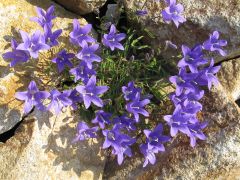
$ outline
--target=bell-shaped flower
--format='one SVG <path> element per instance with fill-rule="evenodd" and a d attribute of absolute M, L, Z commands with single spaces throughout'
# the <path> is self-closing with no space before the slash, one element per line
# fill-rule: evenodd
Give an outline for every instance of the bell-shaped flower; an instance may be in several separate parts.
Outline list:
<path fill-rule="evenodd" d="M 140 100 L 140 93 L 137 93 L 134 100 L 128 103 L 127 102 L 126 109 L 128 112 L 133 114 L 136 122 L 139 122 L 139 114 L 141 114 L 145 116 L 146 117 L 150 116 L 149 115 L 149 114 L 144 108 L 146 105 L 150 103 L 150 100 L 148 99 Z"/>
<path fill-rule="evenodd" d="M 92 103 L 99 107 L 103 107 L 103 102 L 100 98 L 99 95 L 103 94 L 104 93 L 108 90 L 108 87 L 106 86 L 96 86 L 96 76 L 92 76 L 89 80 L 86 85 L 80 85 L 76 87 L 76 89 L 81 95 L 83 99 L 84 103 L 84 104 L 87 110 L 90 107 L 91 103 Z"/>
<path fill-rule="evenodd" d="M 71 90 L 69 90 L 70 92 L 70 94 L 68 98 L 72 101 L 71 107 L 75 110 L 77 110 L 77 107 L 78 103 L 82 103 L 83 101 L 82 97 L 79 92 L 75 89 Z"/>
<path fill-rule="evenodd" d="M 71 43 L 79 46 L 81 45 L 83 41 L 85 41 L 89 43 L 92 43 L 96 41 L 96 40 L 88 34 L 91 32 L 92 26 L 91 24 L 88 24 L 82 27 L 80 25 L 77 19 L 74 19 L 73 22 L 73 30 L 70 34 L 70 39 Z"/>
<path fill-rule="evenodd" d="M 43 101 L 49 97 L 51 95 L 48 92 L 44 91 L 39 91 L 35 82 L 33 81 L 31 81 L 28 87 L 28 90 L 23 92 L 17 92 L 15 95 L 16 98 L 20 100 L 25 101 L 24 108 L 24 112 L 25 114 L 29 113 L 34 106 L 40 110 L 43 110 L 44 108 Z"/>
<path fill-rule="evenodd" d="M 143 155 L 144 155 L 145 159 L 143 166 L 144 167 L 146 167 L 150 161 L 150 164 L 153 164 L 151 165 L 155 164 L 156 160 L 156 158 L 155 154 L 159 152 L 158 148 L 157 148 L 153 146 L 149 146 L 149 144 L 145 143 L 147 144 L 141 144 L 140 146 L 140 150 Z"/>
<path fill-rule="evenodd" d="M 176 4 L 176 0 L 169 0 L 168 3 L 169 1 L 169 6 L 165 8 L 162 12 L 162 14 L 163 20 L 167 23 L 171 23 L 169 22 L 173 21 L 177 28 L 179 25 L 179 24 L 185 22 L 186 20 L 182 15 L 182 14 L 184 10 L 183 6 L 180 4 Z"/>
<path fill-rule="evenodd" d="M 54 26 L 52 24 L 52 20 L 56 18 L 57 17 L 53 15 L 54 11 L 54 5 L 50 6 L 47 10 L 46 12 L 44 9 L 43 9 L 39 7 L 36 8 L 36 11 L 38 15 L 38 17 L 34 17 L 30 19 L 35 22 L 36 22 L 41 26 L 44 28 L 44 26 L 48 26 L 50 27 Z"/>
<path fill-rule="evenodd" d="M 122 91 L 124 95 L 125 100 L 127 100 L 127 101 L 135 99 L 137 93 L 141 93 L 141 88 L 136 88 L 133 81 L 129 82 L 127 86 L 123 86 L 122 89 Z"/>
<path fill-rule="evenodd" d="M 55 113 L 58 114 L 62 111 L 63 108 L 71 105 L 72 103 L 72 102 L 69 98 L 69 97 L 71 93 L 70 91 L 63 91 L 62 93 L 55 89 L 54 89 L 49 93 L 51 94 L 49 98 L 51 102 L 50 103 L 48 106 L 48 110 L 53 109 L 54 109 Z"/>
<path fill-rule="evenodd" d="M 7 52 L 2 55 L 3 59 L 8 59 L 12 60 L 10 64 L 10 67 L 14 67 L 17 64 L 26 62 L 30 59 L 30 55 L 28 51 L 24 50 L 20 50 L 16 49 L 18 45 L 16 41 L 17 40 L 12 39 L 11 42 L 12 51 L 11 52 Z"/>
<path fill-rule="evenodd" d="M 96 138 L 97 136 L 98 127 L 91 127 L 91 128 L 84 122 L 79 122 L 77 126 L 77 134 L 75 138 L 74 138 L 72 142 L 74 143 L 78 141 L 88 140 L 88 139 L 92 138 Z"/>
<path fill-rule="evenodd" d="M 98 110 L 100 111 L 96 112 L 96 116 L 92 121 L 92 123 L 96 123 L 100 125 L 99 126 L 103 129 L 105 128 L 105 124 L 110 125 L 108 124 L 112 124 L 111 123 L 110 119 L 112 115 L 113 114 L 105 112 L 102 110 Z"/>
<path fill-rule="evenodd" d="M 184 112 L 187 113 L 191 114 L 195 114 L 201 110 L 202 110 L 202 106 L 201 103 L 198 102 L 198 101 L 186 99 L 183 103 L 183 106 L 182 107 Z"/>
<path fill-rule="evenodd" d="M 52 62 L 57 64 L 58 70 L 60 74 L 64 69 L 66 66 L 70 68 L 74 67 L 73 66 L 72 62 L 70 61 L 73 57 L 74 58 L 75 55 L 72 53 L 66 53 L 68 52 L 64 49 L 58 53 L 57 57 L 52 60 Z"/>
<path fill-rule="evenodd" d="M 181 68 L 179 72 L 179 75 L 175 76 L 171 76 L 168 80 L 176 86 L 176 95 L 178 96 L 182 94 L 184 90 L 187 90 L 191 92 L 194 92 L 199 90 L 198 86 L 197 86 L 193 83 L 196 83 L 195 80 L 198 76 L 200 74 L 196 73 L 186 73 L 186 72 L 185 68 Z"/>
<path fill-rule="evenodd" d="M 86 84 L 92 75 L 96 75 L 96 71 L 93 69 L 89 69 L 85 61 L 83 61 L 76 67 L 71 69 L 70 72 L 74 77 L 74 81 L 77 82 L 78 80 L 82 80 L 83 83 Z"/>
<path fill-rule="evenodd" d="M 113 52 L 115 48 L 122 50 L 124 50 L 124 48 L 122 44 L 119 42 L 126 38 L 126 34 L 122 33 L 117 33 L 116 27 L 112 24 L 110 28 L 110 30 L 108 34 L 104 34 L 102 41 L 104 46 L 109 47 Z"/>
<path fill-rule="evenodd" d="M 198 68 L 199 66 L 207 63 L 208 62 L 207 60 L 203 58 L 202 47 L 201 45 L 198 45 L 191 49 L 188 47 L 184 45 L 182 45 L 182 49 L 183 55 L 184 57 L 179 61 L 178 66 L 182 68 L 188 66 L 191 71 L 191 72 L 195 73 L 198 72 Z"/>
<path fill-rule="evenodd" d="M 214 66 L 214 59 L 211 59 L 211 61 L 209 67 L 205 67 L 200 73 L 200 75 L 198 79 L 198 83 L 203 86 L 207 85 L 209 89 L 210 90 L 213 84 L 216 86 L 220 83 L 219 82 L 216 76 L 214 75 L 220 70 L 221 66 Z"/>
<path fill-rule="evenodd" d="M 37 30 L 31 37 L 25 32 L 24 31 L 20 31 L 21 36 L 23 41 L 23 43 L 19 44 L 17 48 L 18 50 L 22 50 L 27 51 L 29 52 L 31 57 L 36 58 L 34 59 L 38 58 L 38 55 L 39 51 L 43 50 L 47 50 L 50 49 L 50 46 L 45 43 L 45 38 L 41 33 L 41 31 Z"/>
<path fill-rule="evenodd" d="M 219 33 L 218 31 L 214 31 L 212 35 L 211 33 L 210 36 L 208 40 L 203 43 L 203 48 L 206 50 L 212 51 L 216 51 L 223 56 L 226 56 L 226 53 L 223 49 L 222 51 L 222 47 L 226 46 L 227 45 L 227 41 L 225 40 L 219 40 Z"/>
<path fill-rule="evenodd" d="M 135 122 L 134 120 L 130 118 L 125 115 L 123 115 L 119 117 L 115 117 L 113 120 L 114 124 L 116 124 L 120 127 L 118 128 L 125 129 L 128 131 L 135 131 L 137 129 L 135 125 L 134 126 Z"/>
<path fill-rule="evenodd" d="M 101 58 L 95 54 L 94 54 L 96 50 L 97 50 L 99 46 L 98 44 L 94 44 L 89 46 L 86 41 L 83 41 L 81 45 L 82 49 L 82 50 L 75 56 L 79 59 L 85 62 L 90 70 L 91 68 L 92 70 L 92 63 L 95 62 L 101 62 Z"/>
<path fill-rule="evenodd" d="M 155 147 L 159 150 L 157 151 L 165 151 L 165 149 L 163 145 L 163 143 L 168 142 L 170 139 L 170 137 L 162 135 L 163 131 L 163 127 L 162 124 L 158 124 L 152 131 L 147 129 L 144 130 L 144 133 L 147 138 L 147 142 L 149 147 Z"/>
<path fill-rule="evenodd" d="M 164 119 L 170 127 L 170 133 L 173 138 L 177 134 L 179 130 L 180 131 L 185 134 L 189 135 L 190 133 L 189 129 L 188 128 L 188 123 L 189 119 L 193 116 L 184 113 L 180 105 L 177 105 L 177 106 L 174 111 L 172 115 L 166 115 L 165 114 Z"/>
<path fill-rule="evenodd" d="M 59 45 L 58 39 L 62 32 L 62 29 L 59 29 L 53 32 L 52 31 L 51 27 L 49 26 L 44 26 L 44 33 L 46 44 L 47 44 L 51 47 Z"/>
<path fill-rule="evenodd" d="M 196 140 L 197 138 L 202 140 L 206 140 L 206 137 L 202 131 L 202 129 L 204 129 L 207 125 L 207 123 L 206 122 L 202 123 L 198 122 L 199 123 L 189 124 L 188 127 L 190 131 L 190 134 L 188 135 L 190 138 L 190 143 L 192 147 L 195 147 L 196 143 Z"/>
<path fill-rule="evenodd" d="M 121 145 L 119 147 L 112 150 L 112 154 L 118 155 L 117 156 L 117 160 L 119 165 L 121 165 L 122 164 L 124 159 L 124 155 L 127 155 L 128 157 L 132 157 L 132 152 L 130 147 L 128 146 L 130 146 L 136 142 L 137 141 L 133 138 L 128 137 L 130 138 L 126 139 L 124 139 L 121 143 Z"/>

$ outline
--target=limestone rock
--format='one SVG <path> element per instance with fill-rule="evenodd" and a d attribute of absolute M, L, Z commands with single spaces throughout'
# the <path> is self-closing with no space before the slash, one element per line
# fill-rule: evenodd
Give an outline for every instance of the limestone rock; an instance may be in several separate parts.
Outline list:
<path fill-rule="evenodd" d="M 230 57 L 233 57 L 240 54 L 240 27 L 238 22 L 240 21 L 240 1 L 236 0 L 231 0 L 227 1 L 223 0 L 177 0 L 177 2 L 182 4 L 185 8 L 184 15 L 187 20 L 188 21 L 183 24 L 177 29 L 174 24 L 168 24 L 164 23 L 160 14 L 165 5 L 159 5 L 159 2 L 149 1 L 146 2 L 146 6 L 148 11 L 148 15 L 144 17 L 139 17 L 139 21 L 137 21 L 143 31 L 145 28 L 153 34 L 155 38 L 150 38 L 147 36 L 146 40 L 153 45 L 155 49 L 159 48 L 162 50 L 164 50 L 166 40 L 169 40 L 178 45 L 178 52 L 174 49 L 170 49 L 162 53 L 166 58 L 170 58 L 177 55 L 181 52 L 181 45 L 183 44 L 187 45 L 191 47 L 198 43 L 203 43 L 207 39 L 209 34 L 216 30 L 220 31 L 221 39 L 225 39 L 228 41 L 228 45 L 226 48 L 228 53 L 228 57 L 222 57 L 216 54 L 217 61 Z M 125 7 L 127 8 L 128 17 L 132 22 L 136 22 L 136 18 L 135 11 L 142 8 L 145 0 L 137 1 L 139 0 L 124 0 Z"/>
<path fill-rule="evenodd" d="M 203 109 L 202 114 L 203 118 L 209 122 L 209 124 L 205 131 L 205 133 L 208 137 L 206 141 L 197 142 L 199 143 L 195 148 L 191 148 L 189 144 L 189 139 L 184 136 L 179 136 L 172 141 L 168 146 L 167 144 L 166 152 L 160 154 L 155 165 L 142 168 L 143 160 L 139 155 L 135 155 L 135 159 L 128 160 L 120 167 L 114 162 L 110 161 L 106 163 L 105 174 L 104 178 L 109 179 L 185 179 L 215 179 L 220 178 L 224 179 L 232 177 L 231 173 L 236 175 L 239 179 L 240 155 L 239 149 L 240 147 L 240 113 L 239 109 L 232 99 L 224 91 L 222 87 L 217 88 L 219 89 L 213 89 L 212 92 L 208 93 L 207 94 L 203 101 Z"/>
<path fill-rule="evenodd" d="M 92 1 L 86 0 L 53 0 L 55 1 L 63 6 L 69 10 L 70 10 L 76 13 L 77 14 L 82 15 L 90 13 L 94 11 L 96 11 L 105 4 L 107 0 L 90 0 Z"/>
<path fill-rule="evenodd" d="M 0 2 L 0 15 L 1 19 L 0 38 L 0 114 L 0 134 L 10 129 L 18 122 L 22 119 L 23 113 L 23 107 L 22 102 L 16 100 L 14 97 L 15 92 L 25 90 L 31 80 L 35 80 L 39 86 L 39 88 L 48 90 L 49 86 L 57 81 L 58 74 L 56 75 L 57 71 L 49 71 L 51 60 L 63 47 L 69 49 L 75 49 L 70 45 L 68 35 L 72 28 L 72 18 L 78 18 L 81 24 L 86 24 L 86 20 L 68 12 L 59 6 L 48 0 L 44 0 L 40 1 L 36 0 L 20 0 L 16 1 L 8 0 Z M 27 63 L 16 65 L 15 68 L 10 68 L 8 64 L 2 57 L 2 53 L 4 53 L 11 50 L 10 45 L 11 38 L 15 38 L 19 43 L 21 40 L 18 31 L 21 30 L 31 33 L 38 29 L 42 28 L 34 22 L 30 21 L 30 18 L 36 16 L 35 7 L 36 6 L 46 9 L 52 4 L 55 4 L 55 13 L 57 17 L 54 21 L 54 28 L 58 29 L 63 28 L 63 33 L 60 38 L 61 44 L 57 47 L 53 48 L 47 52 L 46 51 L 40 54 L 39 60 L 32 60 Z"/>
<path fill-rule="evenodd" d="M 0 160 L 1 164 L 0 171 L 0 179 L 10 180 L 11 179 L 19 180 L 38 179 L 57 179 L 61 180 L 72 179 L 93 180 L 102 178 L 102 174 L 105 162 L 99 147 L 99 143 L 95 140 L 87 142 L 81 142 L 74 144 L 70 141 L 76 136 L 76 125 L 80 118 L 78 114 L 71 114 L 69 109 L 66 109 L 65 112 L 57 116 L 55 116 L 50 113 L 45 113 L 38 111 L 34 111 L 29 117 L 25 118 L 14 136 L 5 143 L 0 145 L 0 149 L 1 155 Z"/>
<path fill-rule="evenodd" d="M 231 60 L 221 63 L 221 68 L 218 74 L 218 77 L 220 82 L 224 88 L 226 92 L 227 92 L 232 96 L 234 100 L 236 100 L 240 99 L 240 58 L 235 59 Z"/>

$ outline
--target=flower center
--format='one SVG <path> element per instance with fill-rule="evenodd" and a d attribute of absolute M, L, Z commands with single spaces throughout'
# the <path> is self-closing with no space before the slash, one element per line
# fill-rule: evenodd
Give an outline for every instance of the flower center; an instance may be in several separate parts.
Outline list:
<path fill-rule="evenodd" d="M 116 140 L 115 135 L 113 132 L 109 131 L 107 135 L 108 139 L 113 140 L 113 141 Z"/>

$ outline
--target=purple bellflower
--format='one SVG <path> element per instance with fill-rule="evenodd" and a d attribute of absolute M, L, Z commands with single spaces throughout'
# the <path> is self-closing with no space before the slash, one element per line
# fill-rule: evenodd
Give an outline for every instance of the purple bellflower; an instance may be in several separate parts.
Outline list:
<path fill-rule="evenodd" d="M 194 83 L 196 83 L 195 81 L 198 76 L 198 73 L 186 73 L 186 69 L 184 68 L 180 68 L 179 75 L 177 76 L 171 76 L 168 80 L 176 86 L 176 95 L 178 96 L 185 90 L 187 90 L 193 92 L 200 90 L 196 87 Z"/>
<path fill-rule="evenodd" d="M 147 140 L 148 145 L 150 148 L 155 147 L 159 150 L 157 151 L 165 151 L 165 149 L 163 145 L 163 143 L 168 142 L 170 139 L 170 137 L 162 135 L 163 131 L 163 127 L 162 124 L 158 124 L 152 131 L 150 130 L 145 129 L 144 132 L 145 136 L 146 134 Z"/>
<path fill-rule="evenodd" d="M 127 103 L 126 108 L 126 109 L 128 112 L 133 114 L 136 122 L 139 122 L 139 114 L 141 114 L 145 116 L 146 117 L 150 116 L 149 115 L 149 113 L 144 109 L 144 105 L 145 106 L 150 103 L 150 100 L 149 99 L 145 99 L 141 101 L 140 100 L 140 93 L 137 93 L 135 99 L 131 102 Z"/>
<path fill-rule="evenodd" d="M 130 118 L 125 115 L 122 115 L 122 116 L 114 118 L 113 120 L 115 125 L 116 123 L 120 129 L 124 128 L 128 130 L 126 131 L 135 131 L 137 129 L 135 125 L 134 126 L 135 122 L 134 120 Z"/>
<path fill-rule="evenodd" d="M 203 43 L 203 47 L 205 50 L 214 51 L 218 51 L 222 56 L 226 56 L 226 52 L 223 50 L 221 48 L 227 45 L 227 41 L 225 40 L 219 40 L 219 33 L 218 31 L 214 31 L 212 35 L 211 33 L 210 36 L 209 40 L 208 40 Z"/>
<path fill-rule="evenodd" d="M 137 93 L 141 93 L 141 88 L 137 88 L 134 86 L 134 82 L 132 81 L 128 83 L 128 86 L 124 86 L 122 87 L 122 91 L 124 95 L 125 100 L 129 101 L 130 100 L 134 100 L 136 96 Z"/>
<path fill-rule="evenodd" d="M 104 46 L 109 47 L 113 52 L 115 48 L 122 50 L 124 50 L 124 48 L 120 42 L 120 40 L 121 42 L 124 38 L 125 40 L 126 34 L 122 33 L 117 34 L 117 32 L 116 27 L 112 24 L 110 28 L 110 30 L 109 34 L 104 34 L 102 41 Z"/>
<path fill-rule="evenodd" d="M 188 135 L 190 138 L 190 143 L 192 147 L 195 147 L 196 143 L 196 140 L 197 138 L 202 140 L 206 140 L 206 136 L 203 134 L 202 129 L 204 129 L 207 125 L 207 123 L 205 122 L 202 123 L 198 122 L 194 124 L 189 124 L 188 127 L 190 131 L 190 134 Z"/>
<path fill-rule="evenodd" d="M 140 150 L 143 155 L 144 155 L 145 159 L 143 166 L 144 167 L 146 167 L 149 162 L 152 164 L 155 164 L 156 160 L 155 152 L 156 153 L 160 152 L 159 151 L 158 148 L 151 146 L 149 148 L 149 144 L 145 143 L 147 144 L 141 144 L 140 146 Z"/>
<path fill-rule="evenodd" d="M 91 103 L 92 103 L 99 107 L 103 107 L 103 101 L 99 98 L 99 94 L 100 95 L 104 93 L 108 90 L 108 87 L 106 86 L 96 86 L 96 76 L 92 76 L 89 80 L 86 85 L 80 85 L 76 87 L 76 89 L 81 95 L 83 99 L 84 103 L 84 104 L 87 110 L 90 107 Z"/>
<path fill-rule="evenodd" d="M 98 110 L 100 111 L 96 112 L 96 116 L 92 121 L 92 123 L 98 123 L 100 127 L 100 128 L 104 129 L 105 128 L 105 124 L 109 124 L 107 125 L 111 124 L 110 117 L 111 119 L 112 114 L 110 113 L 105 112 L 102 110 Z"/>
<path fill-rule="evenodd" d="M 75 57 L 76 56 L 72 53 L 66 53 L 68 52 L 64 49 L 58 53 L 57 57 L 52 60 L 52 62 L 57 64 L 59 73 L 60 73 L 64 70 L 65 66 L 68 66 L 70 68 L 74 67 L 73 66 L 72 62 L 69 60 Z"/>
<path fill-rule="evenodd" d="M 136 141 L 133 137 L 132 140 L 129 136 L 128 139 L 126 139 L 121 142 L 121 146 L 118 147 L 120 148 L 116 148 L 112 150 L 112 154 L 118 155 L 117 156 L 117 160 L 119 165 L 121 165 L 123 162 L 124 158 L 124 154 L 128 156 L 128 157 L 132 157 L 132 152 L 130 147 L 128 146 L 130 146 L 136 142 Z"/>
<path fill-rule="evenodd" d="M 90 128 L 85 122 L 79 122 L 77 126 L 77 134 L 75 138 L 74 138 L 72 142 L 74 143 L 78 141 L 81 141 L 86 140 L 92 138 L 96 138 L 97 136 L 98 127 L 94 127 Z"/>
<path fill-rule="evenodd" d="M 86 41 L 83 41 L 81 44 L 82 50 L 75 56 L 79 59 L 85 61 L 89 69 L 92 69 L 92 63 L 95 62 L 101 62 L 101 58 L 95 54 L 94 54 L 96 50 L 97 50 L 99 46 L 98 44 L 94 44 L 89 46 L 88 45 Z"/>
<path fill-rule="evenodd" d="M 171 93 L 170 96 L 171 101 L 173 102 L 176 107 L 179 103 L 182 107 L 184 102 L 187 99 L 191 101 L 197 101 L 201 99 L 204 95 L 204 90 L 200 90 L 199 92 L 187 92 L 189 93 L 184 92 L 182 93 L 178 96 L 177 97 L 176 93 Z"/>
<path fill-rule="evenodd" d="M 33 81 L 31 81 L 28 87 L 28 90 L 23 92 L 17 92 L 15 95 L 16 98 L 20 100 L 25 101 L 24 109 L 24 113 L 26 114 L 29 113 L 34 106 L 40 110 L 42 110 L 44 106 L 43 103 L 43 101 L 49 97 L 50 95 L 48 92 L 44 91 L 39 91 L 35 82 Z"/>
<path fill-rule="evenodd" d="M 69 98 L 69 97 L 71 93 L 71 91 L 63 91 L 62 93 L 55 89 L 50 92 L 50 95 L 51 93 L 50 97 L 49 97 L 51 101 L 49 105 L 48 106 L 48 110 L 53 109 L 54 109 L 55 113 L 58 114 L 62 111 L 63 107 L 69 106 L 73 103 L 72 102 Z"/>
<path fill-rule="evenodd" d="M 77 82 L 78 80 L 82 80 L 84 84 L 86 84 L 92 75 L 96 75 L 96 71 L 93 69 L 89 69 L 85 61 L 82 61 L 76 68 L 72 68 L 70 71 L 70 72 L 74 77 L 74 81 Z"/>
<path fill-rule="evenodd" d="M 182 15 L 182 14 L 184 10 L 183 6 L 180 4 L 176 4 L 176 0 L 171 0 L 167 1 L 169 2 L 169 7 L 166 7 L 162 12 L 162 16 L 165 22 L 170 23 L 172 21 L 173 21 L 177 28 L 179 25 L 179 24 L 185 22 L 186 20 Z"/>
<path fill-rule="evenodd" d="M 59 29 L 53 32 L 52 31 L 51 27 L 49 26 L 44 26 L 44 33 L 46 44 L 48 44 L 50 47 L 57 46 L 59 43 L 57 40 L 61 34 L 62 33 L 62 29 Z"/>
<path fill-rule="evenodd" d="M 77 104 L 83 102 L 83 100 L 79 93 L 75 88 L 74 90 L 70 90 L 70 94 L 68 98 L 72 101 L 72 104 L 71 105 L 74 110 L 77 110 Z"/>
<path fill-rule="evenodd" d="M 102 131 L 103 135 L 105 136 L 105 140 L 103 144 L 103 149 L 109 148 L 111 146 L 116 149 L 119 148 L 120 145 L 123 138 L 124 140 L 125 136 L 126 135 L 124 135 L 119 131 L 120 129 L 118 125 L 114 125 L 112 129 L 110 130 L 107 129 Z"/>
<path fill-rule="evenodd" d="M 195 114 L 199 111 L 202 110 L 202 106 L 201 103 L 200 103 L 197 101 L 186 99 L 183 103 L 183 107 L 182 107 L 184 112 L 187 113 L 191 114 Z"/>
<path fill-rule="evenodd" d="M 118 157 L 118 163 L 119 165 L 122 164 L 124 158 L 124 154 L 125 154 L 130 157 L 132 156 L 132 153 L 130 148 L 128 147 L 137 141 L 135 139 L 128 136 L 129 135 L 122 134 L 119 130 L 119 129 L 118 125 L 113 125 L 115 126 L 111 129 L 113 130 L 103 130 L 102 132 L 105 137 L 105 140 L 103 144 L 103 149 L 109 148 L 110 146 L 114 148 L 113 149 L 112 153 L 117 155 Z"/>
<path fill-rule="evenodd" d="M 198 77 L 198 82 L 199 84 L 204 86 L 207 85 L 209 89 L 210 90 L 212 86 L 213 83 L 216 87 L 219 83 L 219 82 L 217 78 L 214 74 L 215 74 L 220 70 L 221 66 L 214 66 L 214 61 L 212 58 L 209 66 L 209 67 L 204 68 L 201 72 L 201 74 L 199 78 Z"/>
<path fill-rule="evenodd" d="M 19 44 L 17 48 L 18 50 L 22 50 L 27 51 L 29 52 L 31 57 L 36 58 L 34 59 L 38 58 L 38 55 L 39 51 L 43 50 L 47 50 L 51 47 L 45 43 L 45 38 L 41 33 L 41 31 L 37 30 L 30 38 L 29 36 L 26 32 L 22 31 L 20 31 L 21 36 L 23 41 L 23 43 Z"/>
<path fill-rule="evenodd" d="M 206 64 L 208 61 L 203 58 L 202 47 L 201 45 L 198 45 L 191 49 L 188 47 L 184 45 L 182 45 L 182 50 L 184 57 L 179 61 L 178 66 L 179 67 L 184 67 L 188 66 L 192 73 L 197 72 L 198 72 L 197 66 L 198 67 L 200 65 Z"/>
<path fill-rule="evenodd" d="M 24 50 L 20 50 L 16 49 L 18 45 L 16 41 L 17 40 L 12 39 L 11 42 L 12 51 L 10 52 L 5 53 L 1 56 L 5 59 L 10 59 L 12 60 L 10 64 L 10 67 L 12 67 L 19 63 L 23 63 L 28 61 L 30 58 L 29 52 Z"/>
<path fill-rule="evenodd" d="M 38 17 L 35 17 L 31 18 L 32 21 L 37 22 L 43 29 L 45 25 L 46 26 L 52 27 L 52 20 L 56 18 L 57 17 L 53 15 L 54 10 L 54 6 L 53 5 L 51 6 L 46 10 L 48 11 L 46 11 L 41 8 L 37 7 L 36 10 L 36 11 L 38 15 Z"/>
<path fill-rule="evenodd" d="M 86 26 L 81 27 L 77 19 L 74 19 L 73 22 L 73 30 L 70 34 L 70 40 L 72 44 L 79 45 L 79 46 L 81 45 L 83 41 L 85 41 L 89 43 L 92 43 L 96 41 L 94 38 L 88 35 L 91 32 L 92 26 L 91 24 L 84 25 Z"/>
<path fill-rule="evenodd" d="M 173 113 L 173 115 L 166 115 L 165 114 L 164 119 L 170 127 L 170 133 L 173 138 L 177 134 L 179 130 L 180 131 L 185 134 L 189 135 L 190 133 L 190 132 L 187 125 L 188 125 L 188 121 L 190 117 L 189 115 L 185 114 L 182 110 L 181 106 L 179 105 L 178 104 Z"/>

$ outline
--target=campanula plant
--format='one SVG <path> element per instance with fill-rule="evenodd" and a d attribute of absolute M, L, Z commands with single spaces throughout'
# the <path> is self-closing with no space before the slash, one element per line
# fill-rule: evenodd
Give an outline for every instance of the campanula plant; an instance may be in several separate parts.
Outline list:
<path fill-rule="evenodd" d="M 35 82 L 31 81 L 26 91 L 16 93 L 15 97 L 19 100 L 24 101 L 24 113 L 28 115 L 34 107 L 41 111 L 51 111 L 58 115 L 67 107 L 77 111 L 81 108 L 94 113 L 94 117 L 88 123 L 84 121 L 78 122 L 76 136 L 71 143 L 102 137 L 104 141 L 101 149 L 111 149 L 111 154 L 117 157 L 117 161 L 120 166 L 125 158 L 134 156 L 134 150 L 137 146 L 144 158 L 143 167 L 156 162 L 158 153 L 165 151 L 165 143 L 170 143 L 171 139 L 181 133 L 189 137 L 191 146 L 195 147 L 198 139 L 203 140 L 207 138 L 203 131 L 208 123 L 198 120 L 198 114 L 203 108 L 200 102 L 204 95 L 206 86 L 210 90 L 212 86 L 219 84 L 216 75 L 221 66 L 214 66 L 214 58 L 207 58 L 205 51 L 216 52 L 223 56 L 227 54 L 222 48 L 228 44 L 225 40 L 219 40 L 220 33 L 215 30 L 203 44 L 198 44 L 193 47 L 182 45 L 183 56 L 178 63 L 179 72 L 168 80 L 175 86 L 175 92 L 171 93 L 169 97 L 175 108 L 172 113 L 164 116 L 162 122 L 152 121 L 152 106 L 157 109 L 162 98 L 158 79 L 166 74 L 154 52 L 149 50 L 147 45 L 139 45 L 143 36 L 135 37 L 135 33 L 120 33 L 115 24 L 109 24 L 108 29 L 101 32 L 101 43 L 91 36 L 92 24 L 81 26 L 77 19 L 73 19 L 73 28 L 69 36 L 69 41 L 78 49 L 78 53 L 67 52 L 66 48 L 55 54 L 54 59 L 50 60 L 57 68 L 60 76 L 66 72 L 72 84 L 66 87 L 52 87 L 50 92 L 39 90 Z M 46 11 L 37 7 L 38 16 L 31 19 L 42 27 L 42 31 L 37 30 L 31 35 L 23 31 L 19 31 L 23 42 L 11 41 L 12 51 L 2 54 L 3 58 L 11 60 L 10 67 L 38 58 L 40 53 L 60 44 L 59 39 L 63 31 L 62 29 L 53 31 L 54 9 L 53 5 Z M 164 0 L 157 3 L 164 3 L 167 7 L 161 13 L 164 21 L 169 24 L 172 20 L 177 27 L 186 20 L 183 16 L 183 6 L 174 0 Z M 136 11 L 136 16 L 148 16 L 148 11 L 144 9 L 146 1 L 141 9 Z M 177 48 L 170 40 L 167 45 Z M 170 129 L 168 134 L 164 129 L 167 125 Z M 139 54 L 140 50 L 144 55 L 143 59 Z"/>

